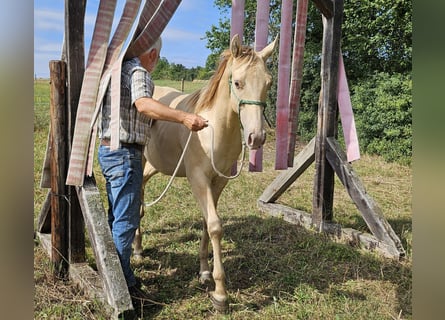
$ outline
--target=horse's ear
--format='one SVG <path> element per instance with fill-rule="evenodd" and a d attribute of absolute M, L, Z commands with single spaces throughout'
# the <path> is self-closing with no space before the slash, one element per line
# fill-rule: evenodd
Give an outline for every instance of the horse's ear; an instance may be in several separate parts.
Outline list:
<path fill-rule="evenodd" d="M 236 33 L 231 40 L 230 49 L 231 52 L 233 57 L 235 58 L 239 56 L 241 52 L 241 44 L 238 33 L 237 35 Z"/>
<path fill-rule="evenodd" d="M 268 59 L 275 49 L 278 42 L 278 40 L 279 36 L 277 35 L 274 41 L 264 48 L 257 54 L 265 61 Z"/>

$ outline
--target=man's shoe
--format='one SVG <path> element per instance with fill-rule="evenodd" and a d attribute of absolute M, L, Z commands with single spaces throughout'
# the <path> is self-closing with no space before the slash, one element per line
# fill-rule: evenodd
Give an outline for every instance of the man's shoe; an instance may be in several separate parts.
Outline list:
<path fill-rule="evenodd" d="M 137 285 L 132 286 L 128 288 L 130 295 L 132 299 L 141 300 L 141 301 L 146 300 L 150 301 L 150 299 L 146 293 L 141 289 L 141 285 L 135 284 Z"/>

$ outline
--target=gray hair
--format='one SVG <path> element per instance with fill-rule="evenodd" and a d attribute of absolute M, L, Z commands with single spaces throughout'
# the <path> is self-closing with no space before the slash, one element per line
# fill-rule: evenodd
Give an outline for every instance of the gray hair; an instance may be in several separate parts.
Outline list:
<path fill-rule="evenodd" d="M 159 56 L 160 54 L 160 53 L 162 46 L 162 40 L 160 36 L 155 42 L 149 49 L 144 52 L 144 54 L 151 51 L 153 49 L 155 49 L 157 52 Z"/>

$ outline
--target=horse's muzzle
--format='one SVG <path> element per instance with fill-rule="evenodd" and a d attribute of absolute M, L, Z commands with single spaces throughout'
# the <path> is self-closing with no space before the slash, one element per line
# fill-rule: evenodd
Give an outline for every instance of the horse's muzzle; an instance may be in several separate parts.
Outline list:
<path fill-rule="evenodd" d="M 259 148 L 265 143 L 266 139 L 266 134 L 265 130 L 263 130 L 259 133 L 250 133 L 248 137 L 247 138 L 247 145 L 249 148 L 250 149 L 257 149 Z"/>

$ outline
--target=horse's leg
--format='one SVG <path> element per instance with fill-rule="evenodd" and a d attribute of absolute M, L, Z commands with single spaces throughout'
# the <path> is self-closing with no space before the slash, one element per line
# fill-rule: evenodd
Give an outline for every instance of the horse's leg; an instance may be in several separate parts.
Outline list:
<path fill-rule="evenodd" d="M 211 282 L 210 273 L 210 269 L 208 263 L 208 244 L 210 239 L 212 244 L 214 263 L 213 273 L 212 274 L 215 285 L 214 291 L 210 292 L 210 297 L 214 306 L 217 311 L 225 313 L 228 311 L 228 297 L 225 285 L 225 274 L 222 262 L 222 257 L 221 242 L 223 230 L 221 221 L 217 213 L 216 206 L 220 194 L 227 182 L 225 179 L 217 179 L 211 184 L 207 177 L 198 178 L 195 174 L 192 182 L 189 178 L 193 192 L 201 207 L 205 222 L 203 229 L 203 234 L 200 246 L 200 282 Z"/>
<path fill-rule="evenodd" d="M 199 280 L 201 284 L 203 284 L 212 290 L 214 289 L 214 283 L 212 273 L 211 273 L 208 261 L 208 256 L 209 236 L 205 219 L 204 219 L 202 224 L 203 226 L 203 231 L 202 236 L 200 242 L 199 257 L 200 261 L 200 265 Z"/>
<path fill-rule="evenodd" d="M 153 175 L 157 173 L 156 169 L 153 168 L 150 163 L 145 161 L 145 157 L 143 157 L 144 172 L 143 173 L 143 181 L 141 191 L 141 195 L 140 218 L 142 219 L 144 215 L 144 207 L 145 209 L 144 200 L 144 196 L 145 186 L 148 181 Z M 141 229 L 140 224 L 136 231 L 135 238 L 133 242 L 133 255 L 134 259 L 138 260 L 142 260 L 143 256 L 142 254 L 143 250 L 142 245 L 142 233 Z"/>

